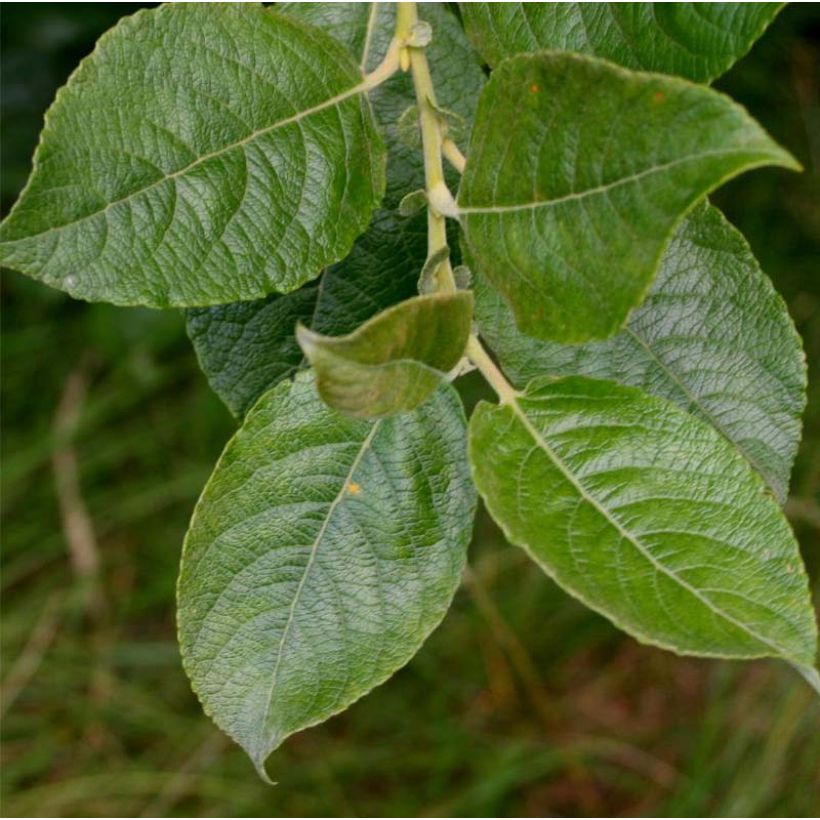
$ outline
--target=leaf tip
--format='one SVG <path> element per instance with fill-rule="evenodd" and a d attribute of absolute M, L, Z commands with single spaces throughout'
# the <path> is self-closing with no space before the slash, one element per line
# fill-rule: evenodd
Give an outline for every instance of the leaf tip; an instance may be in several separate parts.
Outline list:
<path fill-rule="evenodd" d="M 268 755 L 267 753 L 260 756 L 252 755 L 251 759 L 256 770 L 263 782 L 269 786 L 276 786 L 278 785 L 277 781 L 272 780 L 266 770 L 265 765 Z"/>
<path fill-rule="evenodd" d="M 320 335 L 315 332 L 306 326 L 301 322 L 297 322 L 296 326 L 295 335 L 299 345 L 307 359 L 312 362 L 318 346 Z"/>
<path fill-rule="evenodd" d="M 815 692 L 820 697 L 820 672 L 812 665 L 805 665 L 797 663 L 792 663 L 793 668 L 798 672 Z"/>

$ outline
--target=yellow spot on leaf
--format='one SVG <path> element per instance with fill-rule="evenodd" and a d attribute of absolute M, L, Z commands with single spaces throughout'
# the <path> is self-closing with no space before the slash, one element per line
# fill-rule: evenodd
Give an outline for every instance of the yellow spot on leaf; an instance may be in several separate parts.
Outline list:
<path fill-rule="evenodd" d="M 347 489 L 350 495 L 358 495 L 361 491 L 361 487 L 358 483 L 354 482 L 348 482 Z"/>
<path fill-rule="evenodd" d="M 529 90 L 532 93 L 536 93 L 540 90 L 538 85 L 534 83 L 530 85 Z"/>

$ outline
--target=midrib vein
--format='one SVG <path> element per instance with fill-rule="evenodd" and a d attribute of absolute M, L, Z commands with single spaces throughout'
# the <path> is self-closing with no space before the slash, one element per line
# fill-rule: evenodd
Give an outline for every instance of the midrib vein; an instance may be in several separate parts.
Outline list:
<path fill-rule="evenodd" d="M 261 724 L 261 729 L 264 733 L 278 679 L 278 673 L 284 653 L 285 646 L 293 622 L 296 609 L 308 576 L 313 565 L 321 542 L 337 507 L 345 496 L 348 485 L 366 453 L 369 449 L 375 435 L 381 425 L 381 421 L 376 421 L 362 444 L 330 507 L 311 547 L 311 551 L 306 565 L 296 589 L 278 647 L 269 691 Z"/>
<path fill-rule="evenodd" d="M 360 68 L 363 73 L 367 73 L 367 64 L 378 12 L 378 3 L 373 1 L 370 6 L 365 36 L 360 63 Z"/>
<path fill-rule="evenodd" d="M 782 656 L 782 650 L 747 625 L 740 622 L 716 605 L 672 570 L 668 568 L 654 557 L 651 552 L 636 536 L 626 529 L 621 524 L 595 497 L 590 494 L 560 457 L 549 445 L 521 408 L 517 400 L 513 399 L 508 403 L 538 447 L 540 447 L 573 487 L 626 541 L 634 546 L 656 569 L 668 577 L 700 601 L 707 608 L 726 621 L 772 649 L 778 656 Z"/>
<path fill-rule="evenodd" d="M 10 245 L 51 234 L 81 223 L 108 211 L 114 207 L 137 197 L 169 181 L 184 175 L 201 164 L 252 142 L 268 133 L 280 128 L 296 123 L 309 116 L 340 104 L 346 100 L 361 93 L 366 93 L 369 89 L 368 84 L 363 81 L 347 90 L 309 108 L 252 132 L 241 139 L 199 157 L 187 165 L 113 201 L 109 202 L 103 207 L 70 222 L 49 228 L 41 232 L 6 241 L 1 244 Z"/>
<path fill-rule="evenodd" d="M 504 213 L 535 209 L 542 207 L 549 207 L 569 201 L 580 200 L 590 196 L 600 194 L 681 165 L 709 157 L 737 155 L 745 149 L 734 148 L 730 149 L 716 149 L 686 156 L 663 164 L 653 166 L 644 170 L 605 184 L 551 199 L 510 205 L 459 207 L 459 214 L 481 214 Z M 750 148 L 745 150 L 751 151 L 755 149 Z"/>

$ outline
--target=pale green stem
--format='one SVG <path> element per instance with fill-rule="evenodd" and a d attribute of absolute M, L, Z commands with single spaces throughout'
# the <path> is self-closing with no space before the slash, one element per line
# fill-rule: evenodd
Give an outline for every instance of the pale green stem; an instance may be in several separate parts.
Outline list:
<path fill-rule="evenodd" d="M 397 72 L 400 66 L 400 61 L 401 43 L 398 39 L 398 37 L 394 37 L 382 62 L 371 72 L 365 76 L 361 85 L 366 90 L 370 90 L 376 87 L 388 79 Z"/>
<path fill-rule="evenodd" d="M 501 403 L 515 405 L 516 398 L 519 394 L 511 385 L 484 348 L 476 335 L 472 335 L 467 343 L 466 353 L 470 361 L 474 364 L 497 394 Z"/>
<path fill-rule="evenodd" d="M 462 153 L 454 141 L 445 137 L 442 144 L 442 151 L 443 155 L 458 172 L 463 174 L 466 166 L 466 158 Z"/>
<path fill-rule="evenodd" d="M 422 139 L 426 188 L 428 199 L 428 257 L 447 245 L 445 216 L 442 212 L 441 202 L 452 201 L 452 197 L 447 188 L 443 172 L 441 126 L 435 107 L 436 99 L 425 48 L 407 47 L 416 96 Z M 406 40 L 418 19 L 416 2 L 397 3 L 396 40 Z M 448 259 L 439 266 L 438 277 L 439 290 L 452 293 L 456 288 L 451 266 Z"/>
<path fill-rule="evenodd" d="M 453 199 L 445 182 L 442 157 L 443 151 L 458 170 L 463 171 L 466 160 L 453 142 L 442 138 L 441 125 L 435 108 L 436 99 L 428 62 L 424 48 L 404 47 L 409 55 L 421 127 L 428 207 L 428 256 L 447 246 L 446 225 L 441 203 L 453 205 Z M 466 353 L 498 395 L 501 403 L 514 404 L 517 393 L 482 346 L 477 336 L 473 335 L 468 342 Z M 418 18 L 416 2 L 399 2 L 397 6 L 395 41 L 400 47 L 407 41 Z M 456 286 L 449 260 L 439 267 L 439 289 L 446 292 L 456 291 Z"/>

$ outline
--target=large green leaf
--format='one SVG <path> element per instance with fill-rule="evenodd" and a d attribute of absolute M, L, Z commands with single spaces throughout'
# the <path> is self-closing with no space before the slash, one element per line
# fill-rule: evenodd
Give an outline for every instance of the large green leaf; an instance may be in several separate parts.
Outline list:
<path fill-rule="evenodd" d="M 710 3 L 680 2 L 569 3 L 482 2 L 461 4 L 462 14 L 468 34 L 486 61 L 494 66 L 506 57 L 519 53 L 553 49 L 579 52 L 608 59 L 630 68 L 680 75 L 699 82 L 710 81 L 724 72 L 749 50 L 784 4 L 780 3 Z"/>
<path fill-rule="evenodd" d="M 157 307 L 205 305 L 260 297 L 272 291 L 291 291 L 318 274 L 322 267 L 345 256 L 356 238 L 367 226 L 384 189 L 384 146 L 375 128 L 360 71 L 343 46 L 323 32 L 252 4 L 182 4 L 168 4 L 127 17 L 102 38 L 93 54 L 82 62 L 47 114 L 30 181 L 0 232 L 2 262 L 80 298 Z"/>
<path fill-rule="evenodd" d="M 512 542 L 523 547 L 560 585 L 640 640 L 684 653 L 731 657 L 777 656 L 808 667 L 814 663 L 816 627 L 798 547 L 782 513 L 748 463 L 711 427 L 667 402 L 632 388 L 580 376 L 556 380 L 534 380 L 521 396 L 502 406 L 480 403 L 470 422 L 470 453 L 474 477 L 490 511 Z"/>
<path fill-rule="evenodd" d="M 376 422 L 364 422 L 333 411 L 318 399 L 311 373 L 300 373 L 293 382 L 283 382 L 260 399 L 226 449 L 197 506 L 185 544 L 179 586 L 179 634 L 185 667 L 207 713 L 248 752 L 262 774 L 265 759 L 287 736 L 338 713 L 405 664 L 444 615 L 459 584 L 475 506 L 475 492 L 467 470 L 464 411 L 452 387 L 445 385 L 418 410 Z"/>
<path fill-rule="evenodd" d="M 188 329 L 203 369 L 214 389 L 236 415 L 241 416 L 262 393 L 305 363 L 293 333 L 298 320 L 321 334 L 340 335 L 349 332 L 379 311 L 415 294 L 418 277 L 427 255 L 426 214 L 408 218 L 398 215 L 398 205 L 405 194 L 425 185 L 421 151 L 408 148 L 398 137 L 397 120 L 415 98 L 409 74 L 398 74 L 369 94 L 388 147 L 387 190 L 382 209 L 378 211 L 366 233 L 357 240 L 349 257 L 325 271 L 319 284 L 306 285 L 304 291 L 252 302 L 188 311 Z M 474 51 L 466 40 L 457 19 L 438 3 L 423 4 L 419 14 L 434 27 L 434 39 L 426 50 L 440 103 L 471 123 L 484 78 Z M 383 57 L 395 29 L 395 5 L 384 3 L 285 3 L 276 8 L 325 29 L 346 44 L 358 62 L 371 71 Z"/>
<path fill-rule="evenodd" d="M 318 391 L 323 400 L 334 408 L 360 418 L 377 418 L 416 408 L 443 382 L 462 357 L 471 331 L 474 297 L 467 290 L 454 293 L 438 293 L 419 296 L 400 303 L 377 315 L 347 336 L 325 336 L 300 325 L 297 329 L 297 339 L 316 374 Z"/>
<path fill-rule="evenodd" d="M 621 328 L 630 309 L 643 299 L 671 234 L 688 209 L 718 184 L 743 170 L 770 163 L 798 169 L 797 161 L 773 142 L 745 111 L 721 94 L 676 78 L 632 72 L 597 59 L 563 53 L 545 53 L 512 57 L 496 69 L 482 94 L 458 200 L 465 238 L 476 265 L 509 300 L 520 328 L 528 335 L 573 343 L 606 337 Z"/>
<path fill-rule="evenodd" d="M 580 374 L 623 382 L 669 399 L 715 426 L 761 473 L 781 503 L 787 495 L 789 476 L 799 443 L 806 388 L 805 358 L 800 340 L 785 305 L 758 264 L 741 234 L 731 226 L 717 209 L 704 203 L 680 226 L 667 249 L 648 297 L 631 315 L 625 330 L 605 341 L 573 346 L 532 339 L 517 330 L 511 310 L 500 295 L 482 276 L 475 279 L 476 317 L 481 332 L 498 358 L 507 376 L 520 388 L 536 376 Z"/>

